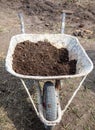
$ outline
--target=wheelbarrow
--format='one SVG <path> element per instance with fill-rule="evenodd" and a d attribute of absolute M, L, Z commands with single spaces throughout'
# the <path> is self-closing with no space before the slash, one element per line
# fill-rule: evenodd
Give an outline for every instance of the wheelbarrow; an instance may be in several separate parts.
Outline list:
<path fill-rule="evenodd" d="M 46 129 L 50 130 L 54 129 L 54 126 L 60 122 L 62 118 L 63 115 L 69 106 L 76 95 L 81 86 L 88 74 L 92 71 L 93 67 L 93 64 L 83 47 L 81 45 L 79 41 L 76 37 L 70 35 L 64 34 L 65 22 L 65 17 L 66 13 L 63 13 L 61 34 L 26 34 L 24 28 L 24 23 L 23 18 L 21 14 L 19 16 L 21 20 L 21 29 L 23 34 L 19 34 L 12 37 L 10 43 L 8 51 L 6 58 L 5 67 L 6 65 L 6 70 L 13 75 L 19 78 L 21 81 L 27 93 L 35 111 L 40 120 L 44 123 Z M 69 58 L 70 60 L 75 59 L 77 60 L 76 70 L 76 74 L 72 75 L 68 75 L 50 76 L 39 76 L 23 75 L 15 72 L 13 69 L 12 65 L 13 59 L 12 54 L 13 56 L 16 45 L 22 42 L 28 40 L 34 43 L 39 41 L 43 41 L 47 39 L 50 43 L 52 43 L 57 48 L 67 48 L 67 49 L 69 52 Z M 82 77 L 82 79 L 79 85 L 76 89 L 71 97 L 65 106 L 63 110 L 61 109 L 59 92 L 60 90 L 61 84 L 61 80 L 69 78 L 70 79 L 75 78 L 77 77 Z M 24 80 L 24 79 L 33 80 L 37 91 L 37 99 L 38 105 L 36 106 L 32 97 L 28 89 L 27 85 Z M 44 81 L 43 90 L 41 89 L 40 82 L 43 81 Z"/>

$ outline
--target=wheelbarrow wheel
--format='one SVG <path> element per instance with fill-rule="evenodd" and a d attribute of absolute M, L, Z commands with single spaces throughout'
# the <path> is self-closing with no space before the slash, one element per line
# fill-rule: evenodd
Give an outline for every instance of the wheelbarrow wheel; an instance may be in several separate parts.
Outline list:
<path fill-rule="evenodd" d="M 49 121 L 53 121 L 57 119 L 57 102 L 56 98 L 55 87 L 53 83 L 49 81 L 45 82 L 43 90 L 43 101 L 44 111 L 45 109 L 44 114 L 45 118 Z M 53 126 L 49 127 L 51 130 L 52 127 Z"/>
<path fill-rule="evenodd" d="M 47 129 L 45 130 L 54 130 L 54 127 L 52 126 L 47 126 Z"/>

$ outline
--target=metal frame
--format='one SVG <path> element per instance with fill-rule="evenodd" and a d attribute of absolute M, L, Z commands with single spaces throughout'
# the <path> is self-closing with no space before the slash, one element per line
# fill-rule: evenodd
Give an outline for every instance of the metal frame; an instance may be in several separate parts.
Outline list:
<path fill-rule="evenodd" d="M 28 89 L 28 88 L 25 83 L 23 79 L 20 79 L 22 84 L 23 84 L 24 89 L 26 90 L 27 94 L 28 95 L 30 100 L 37 115 L 44 124 L 48 126 L 52 126 L 50 125 L 54 126 L 60 122 L 62 118 L 62 116 L 63 116 L 65 112 L 68 108 L 74 98 L 79 90 L 81 88 L 82 84 L 86 78 L 87 76 L 88 75 L 84 76 L 76 90 L 74 92 L 69 100 L 66 105 L 64 109 L 62 110 L 60 106 L 60 101 L 58 104 L 58 118 L 54 121 L 49 121 L 44 118 L 43 113 L 43 107 L 41 101 L 39 101 L 38 106 L 38 111 L 33 100 Z M 41 96 L 40 92 L 40 88 L 39 81 L 35 81 L 34 84 L 37 89 L 37 90 L 39 94 L 39 96 Z"/>

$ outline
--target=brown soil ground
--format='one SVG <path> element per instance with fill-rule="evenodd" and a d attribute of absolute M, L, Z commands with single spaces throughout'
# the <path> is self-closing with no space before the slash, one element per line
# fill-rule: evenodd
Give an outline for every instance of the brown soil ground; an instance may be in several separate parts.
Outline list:
<path fill-rule="evenodd" d="M 44 130 L 44 126 L 37 117 L 33 109 L 26 93 L 20 81 L 20 80 L 6 72 L 5 67 L 5 59 L 10 40 L 11 37 L 21 32 L 20 28 L 20 24 L 18 16 L 18 12 L 23 12 L 24 16 L 25 24 L 25 29 L 26 33 L 60 33 L 61 23 L 61 11 L 66 9 L 73 10 L 74 13 L 70 15 L 68 14 L 66 18 L 66 26 L 65 33 L 77 36 L 81 44 L 85 49 L 87 53 L 95 65 L 95 0 L 79 0 L 81 1 L 75 0 L 18 0 L 0 0 L 0 130 Z M 88 75 L 85 81 L 80 90 L 64 115 L 60 124 L 55 127 L 55 130 L 95 130 L 95 67 L 92 72 Z M 74 90 L 79 85 L 80 79 L 75 79 L 71 80 L 67 79 L 62 81 L 63 85 L 62 89 L 60 93 L 60 97 L 63 109 Z M 35 90 L 33 86 L 33 80 L 28 87 L 33 98 Z M 43 85 L 43 82 L 40 84 Z"/>
<path fill-rule="evenodd" d="M 76 70 L 76 65 L 77 61 L 75 60 L 73 60 L 69 61 L 69 53 L 67 49 L 65 48 L 58 49 L 50 44 L 51 43 L 43 41 L 45 42 L 40 41 L 36 43 L 33 43 L 29 41 L 26 41 L 19 43 L 16 47 L 14 51 L 13 58 L 13 67 L 14 71 L 20 74 L 27 75 L 44 76 L 51 76 L 64 75 L 75 74 Z"/>

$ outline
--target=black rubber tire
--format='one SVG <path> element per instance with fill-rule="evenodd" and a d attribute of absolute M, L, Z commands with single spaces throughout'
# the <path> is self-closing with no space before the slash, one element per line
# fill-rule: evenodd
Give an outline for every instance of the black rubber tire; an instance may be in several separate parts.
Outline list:
<path fill-rule="evenodd" d="M 57 119 L 57 103 L 55 91 L 55 87 L 53 83 L 49 81 L 45 82 L 43 90 L 43 100 L 45 111 L 45 118 L 49 121 L 53 121 Z"/>
<path fill-rule="evenodd" d="M 45 130 L 54 130 L 54 127 L 52 126 L 47 126 L 47 129 Z"/>

